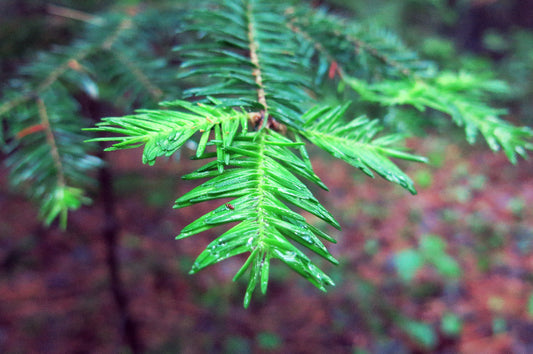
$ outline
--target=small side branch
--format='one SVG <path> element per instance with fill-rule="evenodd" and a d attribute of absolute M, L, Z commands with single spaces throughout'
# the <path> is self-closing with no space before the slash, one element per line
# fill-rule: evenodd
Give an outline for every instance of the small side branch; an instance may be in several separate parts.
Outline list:
<path fill-rule="evenodd" d="M 91 47 L 80 51 L 68 58 L 54 70 L 39 84 L 36 87 L 33 91 L 15 98 L 0 105 L 0 117 L 20 105 L 32 100 L 36 96 L 37 96 L 47 89 L 69 70 L 76 70 L 76 67 L 71 64 L 74 63 L 78 63 L 84 59 L 93 52 L 94 48 Z M 132 27 L 132 22 L 129 18 L 122 21 L 115 31 L 111 35 L 106 38 L 98 48 L 109 50 L 117 40 L 123 31 Z"/>
<path fill-rule="evenodd" d="M 126 66 L 135 77 L 145 88 L 156 102 L 163 96 L 163 91 L 152 83 L 148 77 L 131 61 L 125 56 L 118 52 L 110 51 L 117 59 L 121 63 Z"/>
<path fill-rule="evenodd" d="M 377 49 L 364 41 L 346 34 L 345 36 L 348 41 L 354 44 L 356 51 L 360 48 L 366 51 L 371 55 L 386 64 L 396 69 L 406 77 L 412 77 L 416 76 L 411 70 L 407 68 L 397 61 L 392 59 L 387 56 L 383 54 Z M 339 32 L 336 32 L 335 35 L 343 35 Z"/>
<path fill-rule="evenodd" d="M 333 34 L 338 37 L 343 37 L 352 44 L 356 54 L 361 50 L 365 51 L 375 58 L 387 65 L 396 69 L 406 77 L 418 79 L 418 76 L 409 69 L 397 61 L 380 52 L 380 51 L 368 43 L 360 39 L 345 33 L 335 30 L 334 29 Z M 338 65 L 338 72 L 342 79 L 345 72 L 340 65 L 323 45 L 323 44 L 316 40 L 306 31 L 300 26 L 297 25 L 295 19 L 291 19 L 287 24 L 288 28 L 292 30 L 295 33 L 299 34 L 314 45 L 315 49 L 325 55 L 331 63 L 336 63 Z"/>

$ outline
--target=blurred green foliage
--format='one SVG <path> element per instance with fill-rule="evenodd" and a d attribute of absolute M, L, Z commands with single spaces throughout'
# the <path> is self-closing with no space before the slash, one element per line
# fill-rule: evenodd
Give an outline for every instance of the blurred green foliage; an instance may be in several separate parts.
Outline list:
<path fill-rule="evenodd" d="M 460 317 L 455 314 L 448 312 L 443 315 L 441 321 L 441 329 L 443 333 L 449 336 L 457 336 L 461 333 L 463 325 L 462 326 L 462 321 Z"/>
<path fill-rule="evenodd" d="M 498 19 L 496 25 L 489 22 L 478 24 L 478 30 L 466 24 L 473 11 L 479 13 L 480 9 L 474 9 L 470 1 L 424 0 L 410 0 L 394 2 L 385 0 L 367 1 L 332 0 L 323 2 L 328 7 L 332 7 L 340 12 L 347 11 L 354 13 L 365 22 L 383 25 L 396 31 L 427 58 L 437 61 L 441 67 L 452 69 L 463 67 L 476 72 L 495 72 L 497 77 L 507 80 L 510 84 L 510 94 L 500 97 L 524 123 L 533 122 L 533 100 L 529 99 L 533 92 L 533 34 L 526 24 Z M 101 11 L 112 6 L 126 6 L 138 4 L 139 0 L 122 0 L 116 1 L 94 0 L 79 1 L 3 0 L 0 6 L 0 80 L 6 78 L 21 61 L 23 57 L 38 49 L 70 41 L 79 24 L 75 21 L 63 20 L 47 15 L 46 6 L 51 3 L 91 13 Z M 394 255 L 394 263 L 399 277 L 405 282 L 411 282 L 419 270 L 424 267 L 431 267 L 441 276 L 448 279 L 457 279 L 462 275 L 460 266 L 447 251 L 447 242 L 442 237 L 431 235 L 421 237 L 418 247 L 404 250 Z M 434 346 L 436 339 L 435 330 L 428 324 L 411 320 L 399 322 L 401 328 L 413 338 L 428 348 Z M 448 313 L 442 317 L 440 325 L 442 332 L 451 336 L 458 335 L 462 329 L 462 320 L 454 313 Z M 256 345 L 265 350 L 277 350 L 284 344 L 276 333 L 262 332 L 255 337 Z M 494 12 L 503 17 L 511 12 L 517 1 L 496 1 L 491 4 L 481 5 L 483 12 Z M 478 257 L 480 263 L 489 262 L 488 252 L 499 245 L 499 235 L 490 235 L 489 240 L 480 239 Z M 457 189 L 457 199 L 468 201 L 472 190 L 483 189 L 485 182 L 484 176 L 475 176 L 464 189 Z M 251 345 L 250 341 L 241 337 L 230 337 L 224 344 L 228 352 L 249 352 Z M 472 216 L 469 220 L 473 231 L 483 237 L 486 233 L 486 221 Z M 422 188 L 432 185 L 431 174 L 421 169 L 414 177 Z M 525 207 L 523 199 L 515 198 L 508 204 L 514 214 L 520 214 Z M 496 317 L 491 324 L 495 333 L 505 331 L 507 325 L 504 319 Z M 364 249 L 371 255 L 377 253 L 380 245 L 374 240 L 369 240 Z M 206 295 L 205 302 L 218 303 L 219 293 L 210 292 L 212 299 Z M 150 201 L 155 205 L 162 205 L 165 199 L 158 195 Z M 533 294 L 527 304 L 527 312 L 533 317 Z M 442 163 L 442 154 L 437 154 L 433 160 L 437 166 Z M 189 267 L 193 262 L 189 259 L 180 259 Z M 148 4 L 161 3 L 165 1 L 144 1 Z"/>
<path fill-rule="evenodd" d="M 115 3 L 114 1 L 96 0 L 77 1 L 73 0 L 60 0 L 54 1 L 44 0 L 1 0 L 0 5 L 0 65 L 1 71 L 0 80 L 11 74 L 24 57 L 41 49 L 46 49 L 55 44 L 66 44 L 73 38 L 74 31 L 79 28 L 80 23 L 72 20 L 55 16 L 50 13 L 49 5 L 61 6 L 89 13 L 101 11 Z"/>
<path fill-rule="evenodd" d="M 418 271 L 426 265 L 432 266 L 436 270 L 438 274 L 448 279 L 458 279 L 461 275 L 461 267 L 453 257 L 446 252 L 447 247 L 447 243 L 442 237 L 434 235 L 425 235 L 421 237 L 418 248 L 414 249 L 406 249 L 397 253 L 394 258 L 394 263 L 398 272 L 398 276 L 403 280 L 407 282 L 412 281 Z"/>

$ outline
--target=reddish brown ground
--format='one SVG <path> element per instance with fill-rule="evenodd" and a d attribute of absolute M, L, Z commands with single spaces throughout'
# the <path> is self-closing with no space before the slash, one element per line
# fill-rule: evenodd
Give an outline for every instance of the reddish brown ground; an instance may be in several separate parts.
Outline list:
<path fill-rule="evenodd" d="M 173 239 L 182 227 L 210 208 L 208 204 L 179 210 L 171 210 L 173 200 L 195 184 L 180 181 L 176 176 L 190 169 L 189 163 L 159 163 L 153 168 L 139 166 L 139 153 L 135 151 L 112 153 L 117 181 L 121 235 L 120 259 L 133 313 L 140 327 L 142 339 L 149 352 L 203 353 L 208 352 L 353 353 L 355 348 L 366 348 L 369 352 L 392 353 L 423 351 L 422 346 L 402 331 L 400 315 L 432 325 L 438 336 L 438 344 L 429 352 L 450 353 L 533 353 L 533 318 L 527 307 L 533 288 L 533 162 L 522 161 L 515 168 L 500 154 L 445 145 L 439 140 L 411 143 L 422 155 L 444 157 L 439 167 L 407 165 L 407 172 L 423 185 L 426 172 L 434 175 L 415 197 L 380 179 L 372 180 L 340 162 L 317 159 L 315 165 L 317 173 L 330 188 L 330 192 L 316 193 L 342 225 L 343 231 L 330 230 L 339 243 L 328 246 L 340 263 L 337 267 L 320 263 L 338 284 L 324 295 L 278 263 L 274 264 L 267 298 L 257 294 L 248 311 L 241 308 L 245 283 L 232 283 L 231 278 L 240 265 L 240 259 L 229 260 L 192 276 L 187 274 L 194 258 L 215 235 L 210 233 L 180 241 Z M 70 215 L 68 233 L 55 229 L 45 230 L 35 221 L 36 211 L 27 201 L 7 191 L 6 180 L 2 175 L 0 198 L 0 353 L 108 353 L 127 352 L 120 335 L 121 327 L 110 291 L 105 265 L 105 249 L 101 234 L 102 213 L 99 202 Z M 445 279 L 429 266 L 422 268 L 411 283 L 403 283 L 396 275 L 392 255 L 401 250 L 417 246 L 419 238 L 427 234 L 438 234 L 448 242 L 447 250 L 463 267 L 463 277 L 458 281 Z M 447 336 L 441 330 L 441 317 L 449 312 L 461 318 L 462 330 L 458 336 Z"/>

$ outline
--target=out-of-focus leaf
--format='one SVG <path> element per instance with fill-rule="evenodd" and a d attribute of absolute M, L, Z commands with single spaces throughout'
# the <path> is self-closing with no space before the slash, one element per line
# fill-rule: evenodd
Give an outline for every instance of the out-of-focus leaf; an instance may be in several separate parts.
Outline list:
<path fill-rule="evenodd" d="M 442 316 L 441 321 L 441 329 L 446 335 L 455 337 L 460 335 L 463 325 L 461 319 L 456 315 L 452 313 L 448 312 Z"/>
<path fill-rule="evenodd" d="M 434 348 L 437 342 L 437 336 L 433 327 L 425 323 L 412 320 L 410 319 L 404 318 L 398 322 L 399 327 L 408 335 L 413 339 L 423 346 L 429 349 Z"/>
<path fill-rule="evenodd" d="M 408 282 L 412 280 L 416 274 L 416 273 L 424 264 L 424 259 L 416 250 L 408 249 L 397 253 L 394 257 L 394 263 L 396 267 L 398 274 L 402 280 Z"/>

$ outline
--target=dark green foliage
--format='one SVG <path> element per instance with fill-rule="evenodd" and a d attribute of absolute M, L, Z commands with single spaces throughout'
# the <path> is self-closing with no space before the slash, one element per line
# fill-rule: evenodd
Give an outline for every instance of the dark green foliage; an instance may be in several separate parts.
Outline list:
<path fill-rule="evenodd" d="M 180 100 L 162 102 L 160 109 L 144 109 L 123 117 L 106 118 L 88 131 L 109 134 L 88 140 L 115 143 L 108 150 L 144 147 L 143 162 L 152 165 L 158 157 L 174 155 L 189 139 L 197 140 L 196 159 L 208 160 L 204 166 L 182 178 L 207 180 L 175 201 L 175 209 L 206 201 L 218 201 L 218 207 L 186 226 L 176 238 L 185 238 L 221 225 L 232 224 L 231 228 L 217 238 L 199 255 L 192 268 L 193 273 L 227 258 L 247 253 L 248 257 L 234 279 L 249 271 L 249 280 L 244 302 L 247 307 L 257 285 L 266 293 L 271 259 L 277 258 L 322 290 L 334 282 L 303 253 L 307 248 L 333 263 L 337 262 L 320 240 L 335 241 L 295 210 L 300 209 L 339 229 L 339 224 L 312 194 L 309 183 L 328 189 L 313 172 L 305 144 L 311 143 L 373 177 L 375 173 L 415 194 L 414 182 L 390 159 L 424 162 L 424 158 L 407 152 L 401 145 L 406 132 L 381 133 L 384 124 L 378 119 L 367 119 L 363 113 L 358 118 L 346 120 L 349 104 L 327 105 L 322 99 L 335 82 L 352 101 L 353 110 L 360 111 L 372 104 L 382 110 L 434 110 L 452 117 L 455 123 L 465 127 L 468 140 L 472 143 L 480 131 L 493 150 L 503 149 L 512 162 L 532 148 L 530 128 L 516 128 L 498 118 L 504 111 L 490 107 L 483 101 L 489 94 L 504 92 L 505 85 L 474 74 L 440 72 L 433 63 L 421 60 L 394 35 L 384 30 L 359 25 L 306 5 L 255 0 L 225 0 L 209 3 L 180 17 L 160 17 L 161 25 L 178 28 L 180 44 L 173 48 L 182 62 L 179 69 L 151 55 L 148 43 L 154 29 L 143 31 L 143 13 L 132 19 L 108 19 L 113 29 L 101 27 L 108 34 L 104 41 L 97 42 L 97 31 L 92 32 L 92 44 L 64 57 L 57 65 L 65 70 L 53 77 L 53 84 L 59 78 L 92 94 L 90 80 L 105 84 L 107 98 L 125 108 L 147 105 L 161 98 L 177 98 L 179 85 L 186 87 Z M 32 171 L 22 167 L 21 156 L 13 159 L 12 168 L 36 178 Z M 53 85 L 41 84 L 25 90 L 39 97 Z M 169 36 L 160 37 L 159 55 L 165 59 Z M 8 101 L 0 110 L 3 114 L 18 105 Z M 86 70 L 67 70 L 73 60 Z M 70 122 L 73 112 L 56 116 Z M 406 331 L 424 333 L 424 328 L 411 327 Z M 82 138 L 77 136 L 69 145 L 78 146 Z M 35 65 L 33 77 L 45 70 Z M 85 159 L 73 159 L 78 166 Z M 45 75 L 44 82 L 52 80 Z"/>
<path fill-rule="evenodd" d="M 47 225 L 60 215 L 62 227 L 66 227 L 67 210 L 73 210 L 90 201 L 86 194 L 86 189 L 96 184 L 90 175 L 100 164 L 99 159 L 89 153 L 95 150 L 95 144 L 83 143 L 89 137 L 81 131 L 90 124 L 79 102 L 79 97 L 85 96 L 92 100 L 113 102 L 117 109 L 128 110 L 131 106 L 152 105 L 164 96 L 164 92 L 175 93 L 167 66 L 167 60 L 163 52 L 156 56 L 152 49 L 152 42 L 159 37 L 151 28 L 157 15 L 161 26 L 159 36 L 168 31 L 168 18 L 180 15 L 173 11 L 162 17 L 151 11 L 134 17 L 111 13 L 102 17 L 96 17 L 86 30 L 86 37 L 67 47 L 58 47 L 47 53 L 40 53 L 20 70 L 18 77 L 5 84 L 2 92 L 3 100 L 0 104 L 0 119 L 6 122 L 7 129 L 0 138 L 5 144 L 2 149 L 9 155 L 6 162 L 10 172 L 10 181 L 14 187 L 26 191 L 29 196 L 40 204 L 40 214 Z M 144 36 L 145 32 L 151 33 L 151 38 Z"/>
<path fill-rule="evenodd" d="M 517 154 L 526 157 L 526 150 L 533 149 L 531 142 L 533 131 L 526 127 L 518 128 L 508 124 L 498 117 L 507 111 L 487 106 L 483 100 L 490 94 L 504 94 L 508 89 L 504 83 L 491 79 L 489 75 L 474 74 L 465 72 L 455 73 L 438 71 L 432 63 L 419 60 L 417 55 L 404 47 L 394 35 L 382 30 L 358 26 L 320 12 L 311 14 L 308 10 L 302 13 L 296 12 L 290 25 L 313 50 L 308 51 L 319 56 L 317 72 L 324 74 L 329 63 L 335 62 L 339 65 L 338 72 L 341 80 L 358 94 L 361 100 L 374 102 L 387 107 L 402 106 L 409 106 L 421 111 L 431 108 L 451 116 L 455 123 L 465 128 L 467 139 L 470 143 L 474 143 L 480 131 L 493 151 L 503 149 L 511 162 L 516 164 Z"/>
<path fill-rule="evenodd" d="M 10 181 L 16 186 L 27 187 L 31 198 L 40 201 L 41 205 L 40 215 L 46 224 L 50 224 L 56 217 L 60 216 L 62 227 L 66 226 L 67 210 L 79 208 L 81 204 L 90 201 L 84 194 L 82 187 L 93 184 L 92 180 L 88 177 L 87 172 L 100 165 L 99 159 L 87 154 L 87 150 L 91 146 L 80 144 L 84 137 L 81 131 L 84 120 L 61 119 L 76 114 L 77 105 L 67 94 L 56 96 L 45 91 L 40 97 L 35 99 L 32 106 L 18 106 L 16 112 L 17 119 L 9 128 L 19 132 L 17 137 L 6 148 L 9 154 L 6 163 L 10 171 Z M 62 92 L 64 88 L 57 87 L 54 92 Z"/>

